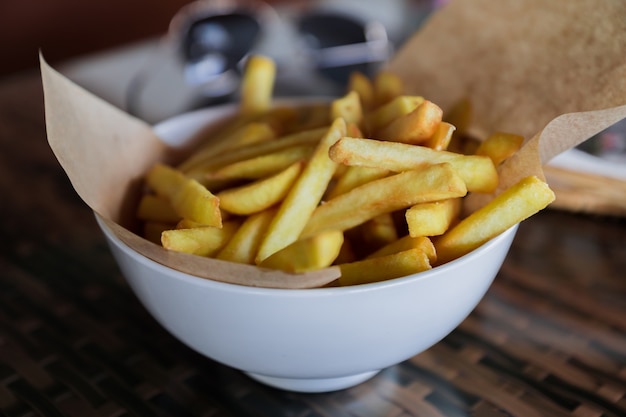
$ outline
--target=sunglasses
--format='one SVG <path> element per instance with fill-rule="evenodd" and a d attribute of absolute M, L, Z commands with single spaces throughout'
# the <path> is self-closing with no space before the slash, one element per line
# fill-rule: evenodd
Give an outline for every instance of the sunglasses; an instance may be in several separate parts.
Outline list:
<path fill-rule="evenodd" d="M 365 19 L 345 12 L 298 6 L 276 8 L 257 0 L 199 0 L 182 7 L 172 19 L 167 33 L 159 47 L 160 62 L 151 62 L 132 80 L 127 91 L 126 106 L 129 113 L 142 117 L 142 107 L 157 105 L 154 100 L 142 96 L 157 94 L 147 89 L 164 91 L 160 94 L 173 101 L 174 85 L 177 94 L 185 94 L 185 110 L 178 104 L 175 113 L 194 108 L 231 101 L 237 93 L 246 59 L 252 54 L 260 54 L 272 57 L 277 64 L 275 96 L 316 95 L 331 96 L 343 91 L 351 73 L 357 71 L 371 76 L 392 56 L 393 45 L 388 38 L 385 26 L 379 22 Z M 167 86 L 173 87 L 171 92 L 166 92 Z"/>

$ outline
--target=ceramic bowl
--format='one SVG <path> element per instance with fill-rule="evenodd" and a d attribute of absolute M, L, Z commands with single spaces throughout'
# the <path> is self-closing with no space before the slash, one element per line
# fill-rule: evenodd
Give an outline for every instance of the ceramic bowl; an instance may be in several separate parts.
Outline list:
<path fill-rule="evenodd" d="M 486 292 L 500 268 L 516 233 L 517 225 L 463 257 L 428 271 L 383 282 L 356 286 L 297 290 L 248 287 L 199 278 L 156 263 L 135 251 L 118 239 L 97 214 L 96 219 L 123 274 L 141 302 L 161 325 L 186 345 L 211 359 L 244 372 L 255 380 L 280 389 L 303 392 L 324 392 L 348 388 L 369 379 L 383 369 L 401 362 L 427 349 L 450 333 L 474 309 Z M 203 125 L 224 114 L 224 109 L 209 109 L 174 118 L 155 126 L 156 132 L 169 142 L 181 143 Z"/>

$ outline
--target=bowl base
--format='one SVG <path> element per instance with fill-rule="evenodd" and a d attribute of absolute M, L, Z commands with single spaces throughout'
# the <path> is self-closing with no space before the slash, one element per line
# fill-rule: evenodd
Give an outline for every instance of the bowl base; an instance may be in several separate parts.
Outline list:
<path fill-rule="evenodd" d="M 269 386 L 289 391 L 312 393 L 317 393 L 335 391 L 352 387 L 364 382 L 377 374 L 380 370 L 376 370 L 347 376 L 334 378 L 315 378 L 309 379 L 287 378 L 274 377 L 270 376 L 253 373 L 245 373 L 250 377 L 255 380 Z"/>

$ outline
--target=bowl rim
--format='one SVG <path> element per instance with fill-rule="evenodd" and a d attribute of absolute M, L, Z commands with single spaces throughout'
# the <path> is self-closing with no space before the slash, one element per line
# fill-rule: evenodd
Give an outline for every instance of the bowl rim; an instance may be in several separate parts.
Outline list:
<path fill-rule="evenodd" d="M 405 276 L 377 282 L 341 287 L 327 287 L 294 289 L 257 287 L 218 281 L 192 275 L 157 262 L 141 254 L 130 247 L 116 236 L 98 213 L 94 212 L 95 217 L 99 226 L 109 240 L 132 258 L 151 268 L 164 272 L 173 278 L 187 282 L 191 284 L 212 287 L 223 291 L 227 291 L 296 297 L 307 296 L 335 296 L 375 291 L 408 285 L 417 281 L 432 279 L 451 268 L 461 268 L 475 257 L 489 251 L 492 247 L 500 244 L 509 238 L 514 239 L 519 223 L 514 225 L 467 254 L 426 271 L 420 272 Z"/>

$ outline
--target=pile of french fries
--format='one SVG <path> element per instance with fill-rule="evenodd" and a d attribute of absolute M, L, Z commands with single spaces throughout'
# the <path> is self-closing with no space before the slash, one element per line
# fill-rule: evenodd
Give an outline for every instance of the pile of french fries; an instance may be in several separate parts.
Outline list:
<path fill-rule="evenodd" d="M 251 56 L 246 64 L 237 113 L 215 132 L 190 157 L 176 167 L 158 163 L 146 174 L 146 189 L 136 213 L 144 225 L 145 237 L 167 249 L 229 261 L 297 273 L 338 265 L 342 274 L 336 285 L 354 285 L 391 279 L 424 271 L 468 253 L 514 225 L 541 210 L 555 199 L 548 185 L 536 177 L 528 177 L 504 191 L 480 209 L 466 216 L 462 211 L 463 199 L 470 193 L 493 193 L 498 185 L 497 167 L 521 147 L 523 138 L 515 134 L 496 133 L 479 142 L 464 134 L 471 108 L 463 102 L 445 118 L 441 108 L 421 96 L 404 95 L 400 79 L 382 70 L 372 80 L 359 73 L 353 73 L 345 95 L 328 102 L 276 107 L 272 95 L 276 69 L 273 61 L 263 56 Z"/>

